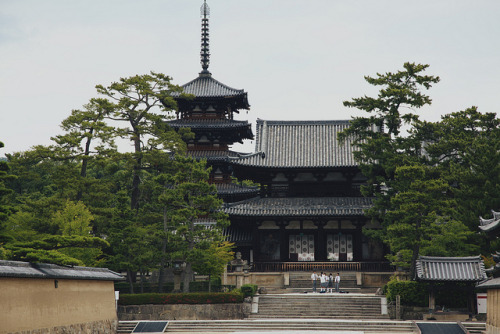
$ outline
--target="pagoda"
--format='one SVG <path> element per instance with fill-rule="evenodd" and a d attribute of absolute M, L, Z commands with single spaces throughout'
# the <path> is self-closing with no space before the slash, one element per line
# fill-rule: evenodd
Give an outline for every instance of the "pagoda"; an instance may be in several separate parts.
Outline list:
<path fill-rule="evenodd" d="M 233 120 L 233 116 L 241 110 L 249 110 L 250 106 L 247 97 L 247 93 L 242 89 L 236 89 L 228 86 L 213 78 L 211 73 L 208 69 L 210 61 L 209 40 L 209 21 L 210 9 L 205 0 L 201 8 L 201 63 L 202 69 L 197 78 L 181 86 L 184 94 L 192 95 L 193 99 L 185 98 L 180 94 L 174 96 L 178 105 L 178 109 L 176 113 L 176 119 L 168 122 L 170 126 L 177 130 L 181 128 L 189 128 L 194 134 L 194 139 L 187 141 L 188 155 L 198 159 L 206 159 L 207 165 L 211 167 L 210 182 L 216 185 L 218 194 L 225 202 L 233 202 L 256 196 L 259 190 L 255 187 L 246 187 L 233 183 L 231 177 L 232 170 L 228 162 L 228 157 L 235 157 L 240 154 L 229 149 L 230 145 L 237 142 L 242 143 L 244 139 L 253 139 L 251 125 L 246 121 Z"/>

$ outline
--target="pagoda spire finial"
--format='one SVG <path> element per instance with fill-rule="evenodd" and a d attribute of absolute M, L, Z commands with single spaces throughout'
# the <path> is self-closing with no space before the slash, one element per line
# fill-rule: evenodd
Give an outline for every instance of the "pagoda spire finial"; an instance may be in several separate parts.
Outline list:
<path fill-rule="evenodd" d="M 209 20 L 208 18 L 210 14 L 210 9 L 205 0 L 201 8 L 202 25 L 201 44 L 201 60 L 202 70 L 201 74 L 211 74 L 208 70 L 209 64 L 209 58 L 210 54 L 209 49 Z"/>

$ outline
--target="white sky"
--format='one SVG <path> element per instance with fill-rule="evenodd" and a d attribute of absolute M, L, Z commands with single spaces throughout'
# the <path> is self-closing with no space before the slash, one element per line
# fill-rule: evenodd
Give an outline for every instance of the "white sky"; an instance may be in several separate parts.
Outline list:
<path fill-rule="evenodd" d="M 483 112 L 500 112 L 500 0 L 424 0 L 414 1 L 392 0 L 256 0 L 248 1 L 207 0 L 211 9 L 210 30 L 211 71 L 214 78 L 232 87 L 247 90 L 251 109 L 247 115 L 244 110 L 238 118 L 255 123 L 256 118 L 292 120 L 350 119 L 357 111 L 343 107 L 342 101 L 376 92 L 364 80 L 362 76 L 400 70 L 405 61 L 430 64 L 427 73 L 441 76 L 441 82 L 429 91 L 434 104 L 422 111 L 422 119 L 438 121 L 441 115 L 476 105 Z M 26 150 L 37 144 L 50 144 L 50 137 L 60 132 L 59 123 L 95 95 L 95 84 L 107 85 L 121 77 L 147 73 L 152 70 L 170 75 L 176 84 L 183 84 L 195 78 L 200 71 L 200 7 L 203 0 L 0 0 L 0 140 L 6 145 L 0 154 Z M 237 145 L 236 150 L 253 151 L 253 143 L 248 141 L 243 147 Z"/>

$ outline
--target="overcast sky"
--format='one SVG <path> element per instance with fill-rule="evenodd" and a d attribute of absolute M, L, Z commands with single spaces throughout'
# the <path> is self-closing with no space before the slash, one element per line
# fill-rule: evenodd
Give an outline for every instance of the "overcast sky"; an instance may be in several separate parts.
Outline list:
<path fill-rule="evenodd" d="M 473 105 L 483 112 L 500 112 L 500 0 L 425 0 L 413 1 L 391 0 L 251 0 L 207 0 L 211 9 L 210 24 L 210 69 L 214 78 L 232 87 L 247 90 L 251 109 L 237 117 L 254 123 L 257 118 L 273 120 L 348 119 L 360 112 L 343 107 L 342 101 L 376 92 L 364 81 L 363 76 L 399 70 L 406 61 L 430 64 L 427 74 L 441 76 L 441 82 L 429 91 L 434 104 L 421 112 L 423 119 L 438 121 L 441 115 L 461 110 Z M 60 133 L 59 124 L 73 109 L 77 109 L 94 97 L 96 84 L 107 85 L 121 77 L 147 73 L 151 70 L 168 74 L 176 84 L 183 84 L 195 78 L 200 71 L 200 0 L 0 0 L 0 140 L 6 145 L 0 154 L 26 150 L 37 144 L 49 144 L 51 136 Z M 239 151 L 253 151 L 253 143 L 235 147 Z"/>

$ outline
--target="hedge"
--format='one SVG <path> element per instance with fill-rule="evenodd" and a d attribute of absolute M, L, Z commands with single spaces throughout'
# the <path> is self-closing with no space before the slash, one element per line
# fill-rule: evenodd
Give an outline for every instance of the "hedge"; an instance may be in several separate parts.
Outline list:
<path fill-rule="evenodd" d="M 400 295 L 401 303 L 405 305 L 418 306 L 428 306 L 428 291 L 427 284 L 421 283 L 414 281 L 408 281 L 390 280 L 386 286 L 386 296 L 388 301 L 395 301 L 397 295 Z"/>
<path fill-rule="evenodd" d="M 194 281 L 189 283 L 189 292 L 208 292 L 208 281 Z M 216 281 L 212 281 L 212 285 L 211 288 L 212 292 L 220 292 L 229 291 L 235 288 L 234 286 L 228 286 L 222 285 Z M 115 282 L 115 290 L 118 291 L 122 294 L 126 294 L 130 293 L 130 284 L 127 282 Z M 143 289 L 144 293 L 158 293 L 158 284 L 154 284 L 147 282 L 143 282 Z M 163 284 L 163 291 L 166 293 L 172 292 L 174 288 L 174 284 L 171 282 Z M 141 287 L 140 283 L 133 283 L 135 293 L 141 293 Z M 183 285 L 181 281 L 181 290 Z"/>
<path fill-rule="evenodd" d="M 258 287 L 257 285 L 253 284 L 243 284 L 240 289 L 244 296 L 245 297 L 253 296 L 256 294 Z"/>
<path fill-rule="evenodd" d="M 172 294 L 168 293 L 163 294 L 155 293 L 133 294 L 121 294 L 118 303 L 120 305 L 134 305 L 157 304 L 209 304 L 232 303 L 239 303 L 243 302 L 244 296 L 240 291 L 236 290 L 235 291 L 224 293 L 176 293 Z"/>

